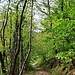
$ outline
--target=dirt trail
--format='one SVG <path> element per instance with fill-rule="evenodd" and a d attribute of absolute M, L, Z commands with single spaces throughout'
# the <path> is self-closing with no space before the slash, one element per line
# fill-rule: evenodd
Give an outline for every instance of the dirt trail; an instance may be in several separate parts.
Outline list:
<path fill-rule="evenodd" d="M 33 67 L 35 70 L 35 74 L 33 75 L 53 75 L 51 73 L 46 71 L 41 68 L 37 68 L 37 67 L 33 65 Z"/>
<path fill-rule="evenodd" d="M 38 70 L 40 71 L 36 71 L 35 74 L 36 75 L 52 75 L 50 73 L 43 70 Z"/>
<path fill-rule="evenodd" d="M 23 75 L 53 75 L 49 72 L 44 70 L 39 69 L 41 70 L 35 70 L 35 73 L 27 73 Z"/>

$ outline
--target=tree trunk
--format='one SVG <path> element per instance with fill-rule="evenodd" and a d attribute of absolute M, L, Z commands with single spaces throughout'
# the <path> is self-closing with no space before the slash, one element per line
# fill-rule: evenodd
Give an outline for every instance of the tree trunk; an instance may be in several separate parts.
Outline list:
<path fill-rule="evenodd" d="M 20 19 L 20 23 L 18 29 L 18 43 L 16 52 L 14 60 L 13 69 L 11 75 L 15 75 L 15 69 L 18 56 L 19 52 L 20 52 L 21 40 L 21 28 L 23 17 L 22 19 L 24 11 L 26 6 L 27 0 L 25 0 L 24 4 L 21 15 Z"/>
<path fill-rule="evenodd" d="M 9 1 L 8 8 L 6 12 L 5 13 L 3 23 L 2 30 L 1 28 L 2 32 L 1 31 L 2 35 L 1 33 L 1 39 L 3 47 L 3 54 L 1 54 L 2 58 L 1 63 L 2 67 L 2 71 L 4 75 L 6 75 L 6 68 L 4 64 L 5 64 L 4 61 L 5 56 L 6 56 L 5 43 L 5 29 L 7 25 L 8 19 L 8 14 L 9 10 L 10 0 Z M 6 59 L 7 61 L 7 56 Z"/>
<path fill-rule="evenodd" d="M 5 68 L 3 56 L 1 52 L 0 53 L 0 59 L 2 71 L 4 75 L 6 75 L 6 69 Z"/>
<path fill-rule="evenodd" d="M 33 15 L 33 0 L 31 0 L 31 6 L 32 4 L 31 9 L 31 17 L 30 28 L 29 41 L 29 47 L 28 52 L 24 61 L 21 69 L 19 75 L 22 75 L 23 74 L 23 70 L 26 65 L 26 63 L 29 57 L 31 50 L 32 38 L 32 27 Z"/>

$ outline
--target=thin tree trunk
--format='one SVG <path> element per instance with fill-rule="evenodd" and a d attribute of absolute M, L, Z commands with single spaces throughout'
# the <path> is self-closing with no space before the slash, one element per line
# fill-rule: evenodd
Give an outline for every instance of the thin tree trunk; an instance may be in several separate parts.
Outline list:
<path fill-rule="evenodd" d="M 50 15 L 50 10 L 51 10 L 50 6 L 50 2 L 51 1 L 47 0 L 48 6 L 48 11 L 49 17 Z M 52 29 L 52 21 L 51 16 L 50 19 L 50 29 Z"/>
<path fill-rule="evenodd" d="M 48 5 L 48 14 L 50 14 L 50 4 L 49 0 L 47 1 Z"/>
<path fill-rule="evenodd" d="M 64 9 L 64 5 L 63 7 L 64 3 L 64 0 L 61 0 L 61 11 L 65 10 Z"/>
<path fill-rule="evenodd" d="M 2 70 L 4 75 L 6 75 L 6 68 L 4 64 L 5 64 L 4 61 L 5 56 L 6 56 L 5 43 L 5 29 L 7 25 L 8 19 L 8 14 L 9 10 L 10 0 L 9 1 L 7 12 L 5 12 L 5 16 L 4 17 L 2 29 L 1 28 L 2 32 L 1 39 L 3 47 L 3 51 L 1 65 L 2 63 Z M 5 19 L 6 19 L 6 20 L 5 21 Z M 6 58 L 7 60 L 7 57 Z M 3 72 L 3 70 L 4 70 L 4 71 Z"/>
<path fill-rule="evenodd" d="M 6 72 L 4 62 L 3 56 L 1 52 L 0 53 L 0 59 L 2 71 L 4 75 L 6 75 Z"/>
<path fill-rule="evenodd" d="M 20 22 L 18 30 L 18 44 L 15 56 L 14 60 L 13 69 L 11 75 L 15 75 L 14 71 L 15 73 L 16 62 L 18 61 L 16 61 L 18 57 L 19 52 L 20 52 L 21 40 L 21 31 L 22 19 L 24 11 L 26 6 L 27 0 L 25 0 L 24 5 L 22 10 Z"/>
<path fill-rule="evenodd" d="M 33 0 L 31 0 L 31 5 L 32 3 L 31 10 L 31 19 L 30 28 L 29 41 L 29 47 L 28 52 L 24 61 L 20 72 L 19 75 L 22 75 L 23 73 L 23 71 L 27 61 L 31 51 L 31 47 L 32 41 L 31 42 L 32 38 L 32 27 L 33 15 Z"/>
<path fill-rule="evenodd" d="M 16 24 L 15 29 L 16 27 L 15 34 L 15 39 L 14 43 L 15 41 L 15 47 L 14 45 L 15 49 L 15 53 L 17 48 L 18 42 L 18 7 L 20 3 L 20 1 L 19 1 L 16 7 Z M 16 61 L 15 74 L 18 75 L 19 73 L 19 56 Z"/>
<path fill-rule="evenodd" d="M 31 51 L 32 38 L 32 27 L 33 15 L 33 0 L 31 0 L 31 5 L 32 3 L 31 10 L 31 19 L 30 28 L 29 41 L 29 47 L 28 52 L 24 61 L 21 69 L 19 75 L 22 75 L 23 73 L 23 71 L 27 61 Z"/>
<path fill-rule="evenodd" d="M 10 74 L 12 70 L 12 60 L 13 62 L 12 57 L 12 45 L 11 47 L 12 41 L 11 43 L 12 37 L 12 11 L 11 9 L 10 18 L 10 40 L 9 44 L 10 56 L 10 71 L 9 75 L 10 75 Z"/>
<path fill-rule="evenodd" d="M 19 64 L 19 72 L 22 66 L 23 60 L 24 62 L 24 55 L 23 51 L 24 53 L 23 48 L 23 44 L 22 35 L 21 38 L 21 46 L 20 53 Z"/>

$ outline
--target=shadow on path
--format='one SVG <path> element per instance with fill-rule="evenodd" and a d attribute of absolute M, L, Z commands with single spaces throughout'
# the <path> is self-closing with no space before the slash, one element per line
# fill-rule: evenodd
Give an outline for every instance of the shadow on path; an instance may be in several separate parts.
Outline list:
<path fill-rule="evenodd" d="M 37 67 L 33 65 L 32 67 L 35 69 L 35 75 L 52 75 L 50 72 L 46 71 L 45 70 L 41 68 L 37 68 Z"/>

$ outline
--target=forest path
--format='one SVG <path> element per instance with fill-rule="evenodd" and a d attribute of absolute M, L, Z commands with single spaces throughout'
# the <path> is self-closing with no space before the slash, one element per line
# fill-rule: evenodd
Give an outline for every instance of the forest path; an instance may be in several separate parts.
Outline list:
<path fill-rule="evenodd" d="M 53 75 L 48 72 L 44 70 L 38 70 L 40 71 L 35 71 L 35 75 Z"/>
<path fill-rule="evenodd" d="M 36 66 L 32 66 L 35 70 L 35 74 L 33 75 L 53 75 L 51 73 L 41 68 L 37 68 Z"/>
<path fill-rule="evenodd" d="M 36 68 L 38 69 L 35 69 L 35 73 L 32 72 L 24 74 L 25 75 L 53 75 L 51 73 L 47 71 L 40 68 Z"/>

